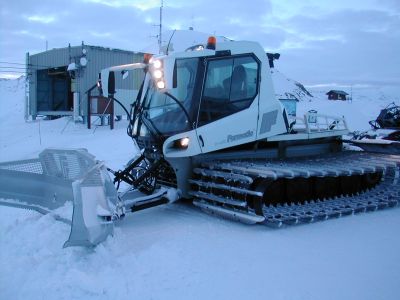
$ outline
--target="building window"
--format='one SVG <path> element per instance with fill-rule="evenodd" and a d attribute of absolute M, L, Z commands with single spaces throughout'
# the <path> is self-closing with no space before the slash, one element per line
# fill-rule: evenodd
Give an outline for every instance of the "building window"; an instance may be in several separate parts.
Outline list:
<path fill-rule="evenodd" d="M 245 56 L 212 60 L 208 61 L 204 87 L 199 116 L 199 125 L 203 125 L 214 121 L 240 111 L 249 107 L 256 96 L 258 88 L 259 64 L 251 55 Z"/>

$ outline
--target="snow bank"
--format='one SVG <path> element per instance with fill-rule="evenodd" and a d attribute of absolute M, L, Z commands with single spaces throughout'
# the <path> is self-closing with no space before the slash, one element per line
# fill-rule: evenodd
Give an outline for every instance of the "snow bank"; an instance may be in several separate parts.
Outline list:
<path fill-rule="evenodd" d="M 0 161 L 6 161 L 37 157 L 37 156 L 43 149 L 51 147 L 56 148 L 87 148 L 89 152 L 104 160 L 111 168 L 120 168 L 133 156 L 138 152 L 126 134 L 127 121 L 123 120 L 115 123 L 115 129 L 111 131 L 108 126 L 100 126 L 100 120 L 94 120 L 94 125 L 91 130 L 88 130 L 85 124 L 75 124 L 71 117 L 65 117 L 50 121 L 39 118 L 34 121 L 24 122 L 24 78 L 20 80 L 0 80 Z M 104 153 L 109 153 L 109 155 L 104 155 Z"/>
<path fill-rule="evenodd" d="M 148 210 L 127 218 L 116 231 L 114 236 L 95 249 L 61 248 L 63 237 L 68 234 L 68 227 L 47 216 L 42 217 L 33 213 L 5 208 L 0 223 L 0 298 L 6 299 L 126 299 L 322 299 L 396 299 L 400 290 L 397 283 L 400 269 L 400 244 L 397 231 L 400 226 L 399 209 L 385 211 L 340 219 L 322 223 L 278 230 L 272 230 L 259 226 L 248 226 L 218 219 L 181 204 L 175 204 L 167 207 Z"/>

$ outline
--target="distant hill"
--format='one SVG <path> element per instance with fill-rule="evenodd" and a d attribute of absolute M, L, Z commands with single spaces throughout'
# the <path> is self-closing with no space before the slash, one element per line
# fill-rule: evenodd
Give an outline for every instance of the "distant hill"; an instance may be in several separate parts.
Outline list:
<path fill-rule="evenodd" d="M 274 85 L 275 93 L 278 98 L 296 98 L 301 101 L 307 101 L 312 100 L 313 96 L 304 86 L 304 85 L 294 80 L 288 78 L 281 72 L 274 68 L 275 69 L 271 69 L 271 74 Z"/>
<path fill-rule="evenodd" d="M 25 76 L 21 76 L 15 79 L 0 78 L 0 92 L 15 92 L 26 89 L 25 88 Z"/>
<path fill-rule="evenodd" d="M 397 92 L 396 88 L 386 87 L 375 87 L 371 86 L 365 87 L 361 86 L 347 87 L 342 87 L 333 85 L 331 86 L 323 87 L 319 87 L 307 88 L 311 92 L 315 99 L 327 100 L 327 92 L 332 89 L 339 89 L 345 91 L 350 95 L 347 97 L 352 97 L 353 101 L 360 101 L 366 103 L 375 102 L 381 105 L 385 106 L 389 103 L 393 102 L 400 103 L 400 97 Z"/>
<path fill-rule="evenodd" d="M 394 102 L 398 104 L 400 103 L 400 94 L 397 87 L 384 86 L 380 87 L 360 85 L 348 86 L 341 86 L 333 84 L 315 87 L 306 87 L 299 82 L 289 78 L 278 70 L 275 68 L 271 70 L 271 74 L 274 85 L 275 93 L 278 98 L 291 98 L 295 97 L 301 101 L 305 101 L 328 100 L 326 93 L 331 90 L 337 89 L 347 92 L 352 99 L 356 101 L 360 101 L 364 103 L 377 102 L 381 107 L 385 107 L 388 103 Z"/>

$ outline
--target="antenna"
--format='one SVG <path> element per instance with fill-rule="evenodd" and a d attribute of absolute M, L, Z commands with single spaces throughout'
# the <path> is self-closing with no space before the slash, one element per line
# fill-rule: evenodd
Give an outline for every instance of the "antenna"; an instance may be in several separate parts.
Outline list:
<path fill-rule="evenodd" d="M 152 26 L 159 27 L 159 32 L 158 34 L 154 36 L 149 36 L 152 37 L 156 37 L 158 39 L 159 53 L 160 55 L 162 52 L 162 16 L 163 4 L 163 0 L 161 0 L 160 6 L 159 17 L 159 24 L 155 24 Z"/>
<path fill-rule="evenodd" d="M 169 40 L 168 43 L 166 50 L 166 53 L 164 54 L 168 55 L 169 51 L 169 49 L 170 43 L 176 31 L 176 28 L 171 35 Z"/>
<path fill-rule="evenodd" d="M 161 55 L 162 39 L 162 16 L 163 4 L 163 0 L 161 0 L 160 12 L 160 16 L 159 31 L 158 41 L 159 47 L 159 52 Z"/>

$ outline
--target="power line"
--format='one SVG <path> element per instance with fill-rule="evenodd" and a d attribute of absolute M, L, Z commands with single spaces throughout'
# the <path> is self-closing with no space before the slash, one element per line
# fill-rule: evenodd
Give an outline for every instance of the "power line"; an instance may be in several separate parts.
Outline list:
<path fill-rule="evenodd" d="M 24 67 L 20 67 L 6 66 L 0 66 L 0 68 L 5 69 L 3 68 L 12 69 L 27 69 Z"/>
<path fill-rule="evenodd" d="M 21 71 L 10 71 L 0 70 L 1 73 L 19 73 L 24 74 L 27 72 Z M 27 74 L 31 74 L 33 73 L 29 73 Z"/>
<path fill-rule="evenodd" d="M 26 64 L 24 63 L 10 62 L 0 61 L 0 63 L 5 64 L 19 65 L 26 66 Z M 49 66 L 34 64 L 30 64 L 32 63 L 28 64 L 28 66 L 39 67 L 52 68 Z"/>
<path fill-rule="evenodd" d="M 37 70 L 48 69 L 52 67 L 46 67 L 34 66 L 30 65 L 29 64 L 28 69 L 33 70 Z M 27 69 L 26 67 L 8 66 L 1 66 L 0 64 L 0 68 L 14 69 L 18 69 L 23 70 Z"/>
<path fill-rule="evenodd" d="M 10 64 L 19 65 L 25 65 L 25 63 L 20 63 L 12 62 L 8 62 L 0 61 L 0 63 Z"/>

